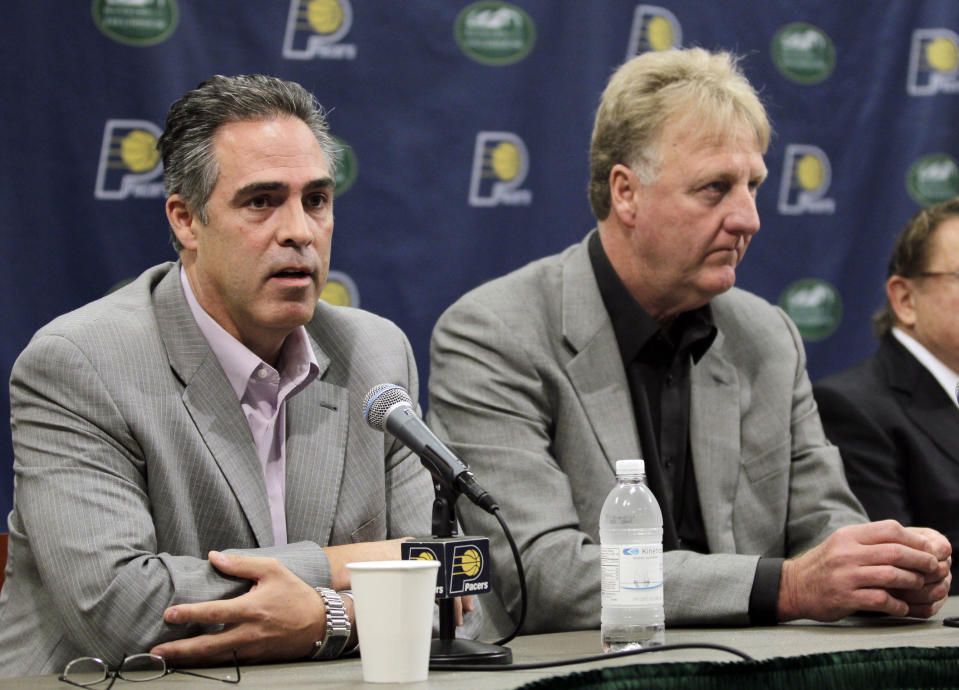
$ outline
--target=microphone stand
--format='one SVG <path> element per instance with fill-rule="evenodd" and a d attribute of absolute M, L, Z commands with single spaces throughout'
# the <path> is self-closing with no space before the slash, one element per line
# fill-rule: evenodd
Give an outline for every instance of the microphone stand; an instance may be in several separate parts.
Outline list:
<path fill-rule="evenodd" d="M 491 664 L 512 664 L 512 653 L 508 647 L 455 637 L 455 614 L 453 598 L 441 598 L 439 604 L 440 637 L 431 641 L 430 656 L 430 664 L 454 665 Z M 455 503 L 457 496 L 455 489 L 434 478 L 435 499 L 433 504 L 432 521 L 433 537 L 441 539 L 455 537 L 457 533 L 455 514 Z"/>

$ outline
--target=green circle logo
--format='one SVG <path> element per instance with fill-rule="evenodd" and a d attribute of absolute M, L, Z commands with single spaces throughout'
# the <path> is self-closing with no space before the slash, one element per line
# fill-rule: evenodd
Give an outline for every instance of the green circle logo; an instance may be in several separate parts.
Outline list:
<path fill-rule="evenodd" d="M 910 167 L 906 177 L 906 184 L 908 192 L 913 199 L 922 206 L 944 201 L 959 194 L 959 167 L 952 157 L 944 153 L 935 153 L 921 157 Z"/>
<path fill-rule="evenodd" d="M 336 167 L 335 178 L 335 190 L 336 196 L 341 196 L 347 192 L 353 185 L 358 175 L 358 163 L 357 158 L 353 150 L 348 143 L 338 137 L 332 136 L 339 149 L 339 159 Z"/>
<path fill-rule="evenodd" d="M 95 24 L 108 37 L 120 43 L 136 46 L 149 46 L 162 42 L 172 34 L 178 22 L 178 9 L 176 0 L 93 0 L 92 13 Z"/>
<path fill-rule="evenodd" d="M 829 36 L 819 28 L 807 23 L 798 22 L 788 24 L 780 29 L 773 38 L 771 49 L 773 60 L 777 68 L 787 79 L 803 85 L 817 84 L 827 78 L 834 69 L 836 59 L 834 46 Z"/>
<path fill-rule="evenodd" d="M 836 329 L 841 319 L 842 307 L 840 294 L 830 283 L 817 279 L 808 278 L 799 280 L 791 284 L 784 290 L 779 299 L 779 305 L 795 323 L 803 338 L 808 341 L 818 341 L 830 336 Z"/>
<path fill-rule="evenodd" d="M 505 2 L 485 0 L 465 7 L 456 18 L 454 28 L 455 39 L 463 52 L 472 59 L 482 64 L 499 66 L 515 63 L 526 57 L 532 49 L 535 42 L 535 27 L 532 20 L 526 12 L 515 6 Z"/>

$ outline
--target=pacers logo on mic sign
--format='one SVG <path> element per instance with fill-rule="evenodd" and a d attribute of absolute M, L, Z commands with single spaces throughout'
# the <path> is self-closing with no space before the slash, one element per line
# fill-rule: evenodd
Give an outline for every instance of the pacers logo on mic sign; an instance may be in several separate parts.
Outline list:
<path fill-rule="evenodd" d="M 132 196 L 136 198 L 158 198 L 164 196 L 164 186 L 161 178 L 162 166 L 156 144 L 161 132 L 158 126 L 146 120 L 110 119 L 105 125 L 95 187 L 95 198 L 103 200 L 120 200 Z"/>
<path fill-rule="evenodd" d="M 353 13 L 349 0 L 291 0 L 283 45 L 283 57 L 289 59 L 307 60 L 316 58 L 325 59 L 354 60 L 357 52 L 356 45 L 338 42 L 349 32 L 352 25 Z"/>
<path fill-rule="evenodd" d="M 951 30 L 943 28 L 934 29 L 918 29 L 913 32 L 907 80 L 907 93 L 913 96 L 930 96 L 940 92 L 949 94 L 959 92 L 959 36 Z"/>
<path fill-rule="evenodd" d="M 680 47 L 682 43 L 682 29 L 675 15 L 665 8 L 651 5 L 641 4 L 636 7 L 626 56 L 627 60 L 641 53 L 653 51 L 659 51 Z"/>
<path fill-rule="evenodd" d="M 489 538 L 464 536 L 439 539 L 427 539 L 408 541 L 401 544 L 401 555 L 403 560 L 428 560 L 441 562 L 437 576 L 436 597 L 447 598 L 470 594 L 480 594 L 490 591 Z"/>
<path fill-rule="evenodd" d="M 477 134 L 474 152 L 473 167 L 468 201 L 471 206 L 486 207 L 500 205 L 529 205 L 532 200 L 532 191 L 518 189 L 526 179 L 529 168 L 529 156 L 524 142 L 516 134 L 509 132 L 482 131 Z"/>

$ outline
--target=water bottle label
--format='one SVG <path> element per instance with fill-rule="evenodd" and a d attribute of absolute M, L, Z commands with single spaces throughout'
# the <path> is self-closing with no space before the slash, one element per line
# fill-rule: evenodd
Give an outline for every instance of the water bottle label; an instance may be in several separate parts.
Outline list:
<path fill-rule="evenodd" d="M 601 591 L 603 603 L 616 606 L 663 606 L 663 552 L 661 543 L 646 543 L 630 545 L 605 545 L 601 547 Z"/>

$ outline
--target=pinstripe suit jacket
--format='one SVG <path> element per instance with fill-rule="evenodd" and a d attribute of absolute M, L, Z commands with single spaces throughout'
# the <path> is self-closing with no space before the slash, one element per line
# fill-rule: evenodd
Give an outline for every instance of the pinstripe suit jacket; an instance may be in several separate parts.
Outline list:
<path fill-rule="evenodd" d="M 443 314 L 434 330 L 431 349 L 430 418 L 435 431 L 470 463 L 480 483 L 498 500 L 523 556 L 530 596 L 526 632 L 597 628 L 600 623 L 599 513 L 615 478 L 615 460 L 642 456 L 622 357 L 588 257 L 587 239 L 559 254 L 536 262 L 470 292 Z M 710 555 L 678 550 L 664 554 L 666 624 L 747 624 L 750 592 L 759 556 L 790 557 L 815 545 L 840 526 L 868 521 L 843 477 L 838 451 L 826 443 L 806 372 L 803 346 L 794 325 L 782 312 L 756 296 L 734 289 L 711 301 L 718 336 L 691 373 L 690 444 Z M 490 535 L 493 563 L 510 563 L 511 555 L 497 525 L 467 502 L 461 502 L 461 521 L 470 532 Z M 494 591 L 516 619 L 519 597 L 512 568 L 494 569 Z M 495 600 L 485 610 L 495 618 Z"/>
<path fill-rule="evenodd" d="M 179 282 L 178 263 L 152 267 L 126 288 L 57 319 L 39 331 L 14 365 L 10 383 L 15 471 L 14 507 L 10 517 L 9 567 L 0 599 L 0 676 L 57 673 L 70 658 L 92 654 L 116 663 L 123 654 L 143 651 L 164 640 L 200 632 L 163 624 L 161 613 L 169 605 L 238 596 L 249 583 L 217 574 L 204 558 L 211 548 L 276 557 L 313 587 L 330 584 L 329 565 L 320 546 L 430 533 L 433 493 L 430 478 L 417 459 L 388 436 L 369 427 L 363 419 L 362 398 L 373 385 L 390 381 L 408 388 L 415 401 L 419 382 L 407 338 L 391 322 L 359 310 L 321 305 L 306 327 L 320 367 L 319 377 L 287 403 L 286 511 L 289 545 L 274 546 L 264 478 L 248 426 L 236 396 L 191 315 Z"/>

